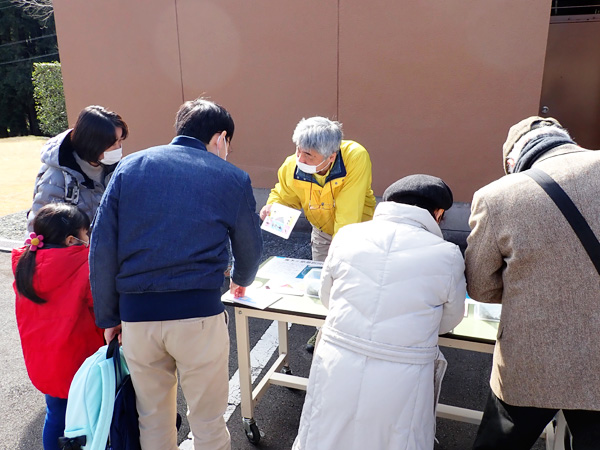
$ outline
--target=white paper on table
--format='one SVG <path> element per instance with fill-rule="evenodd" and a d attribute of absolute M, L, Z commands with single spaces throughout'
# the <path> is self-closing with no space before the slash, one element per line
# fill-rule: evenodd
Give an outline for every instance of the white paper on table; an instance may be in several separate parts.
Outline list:
<path fill-rule="evenodd" d="M 307 273 L 313 268 L 322 268 L 324 262 L 310 260 L 279 257 L 274 257 L 258 270 L 257 278 L 258 277 L 269 279 L 271 284 L 275 284 L 275 280 L 281 284 L 288 283 L 294 285 Z"/>
<path fill-rule="evenodd" d="M 300 210 L 294 209 L 274 202 L 269 213 L 262 223 L 261 228 L 271 233 L 286 239 L 288 239 L 300 215 Z"/>
<path fill-rule="evenodd" d="M 279 280 L 271 280 L 266 283 L 264 287 L 267 291 L 268 290 L 273 293 L 287 295 L 297 296 L 301 296 L 305 293 L 303 285 L 295 283 L 294 284 Z"/>
<path fill-rule="evenodd" d="M 475 306 L 475 318 L 479 320 L 491 321 L 495 322 L 499 322 L 500 320 L 502 305 L 500 304 L 493 304 L 481 303 L 477 302 Z"/>
<path fill-rule="evenodd" d="M 469 307 L 470 303 L 472 305 L 477 305 L 475 304 L 479 303 L 469 297 L 468 293 L 466 296 L 466 298 L 464 304 L 464 317 L 468 317 Z"/>
<path fill-rule="evenodd" d="M 223 298 L 227 300 L 260 309 L 264 309 L 282 298 L 282 296 L 266 290 L 262 288 L 256 289 L 247 288 L 245 296 L 236 299 L 230 291 L 224 294 Z"/>

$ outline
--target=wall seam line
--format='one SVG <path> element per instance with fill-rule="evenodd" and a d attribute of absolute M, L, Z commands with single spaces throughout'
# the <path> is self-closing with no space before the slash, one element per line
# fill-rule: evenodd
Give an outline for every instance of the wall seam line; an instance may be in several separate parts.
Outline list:
<path fill-rule="evenodd" d="M 337 54 L 336 77 L 336 120 L 340 121 L 339 114 L 340 90 L 340 6 L 341 0 L 337 0 Z"/>
<path fill-rule="evenodd" d="M 181 102 L 182 104 L 185 100 L 184 94 L 183 73 L 182 65 L 181 48 L 180 30 L 179 28 L 178 13 L 177 0 L 174 0 L 175 14 L 177 37 L 178 54 L 179 62 L 180 75 L 181 91 Z"/>

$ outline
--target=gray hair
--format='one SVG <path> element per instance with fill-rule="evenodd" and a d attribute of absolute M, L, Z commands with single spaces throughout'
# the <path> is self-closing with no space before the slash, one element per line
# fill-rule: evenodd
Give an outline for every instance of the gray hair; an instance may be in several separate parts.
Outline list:
<path fill-rule="evenodd" d="M 294 131 L 292 138 L 295 145 L 301 148 L 314 150 L 326 158 L 330 156 L 339 150 L 343 136 L 340 122 L 330 120 L 324 117 L 316 116 L 308 119 L 304 118 L 299 122 Z"/>

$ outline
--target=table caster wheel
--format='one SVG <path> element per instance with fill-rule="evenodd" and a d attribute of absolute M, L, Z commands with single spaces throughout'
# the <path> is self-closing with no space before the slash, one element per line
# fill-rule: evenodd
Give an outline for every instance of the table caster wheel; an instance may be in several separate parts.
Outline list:
<path fill-rule="evenodd" d="M 261 435 L 257 425 L 254 419 L 249 419 L 243 418 L 243 427 L 247 438 L 248 438 L 249 442 L 255 445 L 259 443 L 261 438 Z"/>

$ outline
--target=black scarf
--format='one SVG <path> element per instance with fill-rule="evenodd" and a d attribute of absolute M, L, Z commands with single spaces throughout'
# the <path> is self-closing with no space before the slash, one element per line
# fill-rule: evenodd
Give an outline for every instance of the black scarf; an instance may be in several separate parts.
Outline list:
<path fill-rule="evenodd" d="M 567 144 L 575 144 L 575 142 L 566 136 L 548 135 L 541 135 L 528 142 L 523 148 L 514 168 L 513 173 L 521 172 L 530 169 L 535 162 L 545 153 L 559 146 Z"/>

